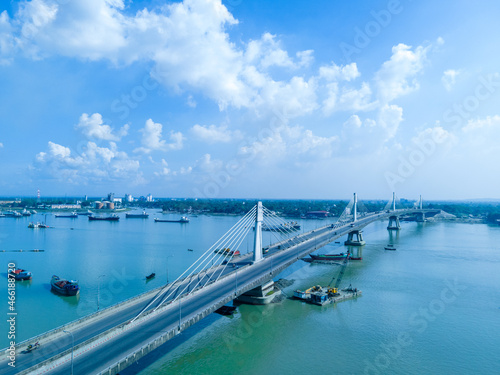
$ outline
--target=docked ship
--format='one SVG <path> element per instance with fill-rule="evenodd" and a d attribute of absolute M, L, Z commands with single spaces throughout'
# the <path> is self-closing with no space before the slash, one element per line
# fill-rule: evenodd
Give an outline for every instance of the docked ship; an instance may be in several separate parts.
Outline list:
<path fill-rule="evenodd" d="M 70 296 L 74 296 L 78 294 L 80 289 L 77 281 L 71 280 L 72 281 L 61 279 L 57 275 L 53 275 L 51 281 L 51 289 L 56 292 L 62 295 Z"/>
<path fill-rule="evenodd" d="M 12 217 L 19 218 L 23 216 L 20 212 L 11 210 L 4 212 L 5 217 Z"/>
<path fill-rule="evenodd" d="M 55 217 L 58 218 L 77 218 L 78 216 L 76 212 L 71 212 L 73 213 L 67 213 L 55 214 Z"/>
<path fill-rule="evenodd" d="M 94 215 L 93 214 L 93 212 L 89 210 L 88 210 L 84 212 L 77 212 L 77 215 L 86 216 Z"/>
<path fill-rule="evenodd" d="M 109 216 L 96 216 L 92 215 L 88 216 L 89 221 L 117 221 L 119 220 L 119 216 L 115 214 L 113 214 Z"/>
<path fill-rule="evenodd" d="M 15 268 L 17 269 L 9 269 L 9 275 L 12 275 L 15 279 L 16 280 L 30 280 L 32 277 L 32 273 L 29 271 L 23 269 L 19 269 Z"/>
<path fill-rule="evenodd" d="M 190 219 L 184 216 L 177 220 L 162 219 L 154 218 L 154 221 L 157 222 L 163 222 L 180 223 L 188 223 Z"/>
<path fill-rule="evenodd" d="M 310 254 L 311 260 L 326 260 L 337 261 L 344 260 L 347 258 L 348 254 L 340 253 L 338 254 L 322 254 L 316 255 Z"/>
<path fill-rule="evenodd" d="M 150 215 L 146 213 L 146 211 L 141 212 L 143 213 L 126 213 L 126 218 L 148 218 L 149 216 Z"/>

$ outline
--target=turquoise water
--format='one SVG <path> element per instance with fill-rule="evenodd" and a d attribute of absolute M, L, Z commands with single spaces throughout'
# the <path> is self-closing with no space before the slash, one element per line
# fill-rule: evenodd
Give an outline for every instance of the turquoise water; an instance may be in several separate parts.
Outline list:
<path fill-rule="evenodd" d="M 156 362 L 142 370 L 141 374 L 474 374 L 498 374 L 500 338 L 500 226 L 436 223 L 404 223 L 399 235 L 389 233 L 383 221 L 365 228 L 364 235 L 367 245 L 362 249 L 363 261 L 350 263 L 344 277 L 343 286 L 351 284 L 364 292 L 358 299 L 321 307 L 290 300 L 270 306 L 240 306 L 234 318 L 208 318 L 204 328 L 196 330 Z M 168 278 L 175 278 L 240 218 L 228 216 L 201 216 L 192 218 L 190 224 L 154 223 L 152 217 L 162 215 L 152 212 L 148 220 L 122 218 L 119 223 L 89 222 L 85 216 L 72 220 L 47 217 L 48 223 L 56 228 L 34 230 L 26 228 L 29 221 L 43 221 L 44 218 L 0 219 L 0 250 L 44 248 L 44 253 L 0 253 L 5 281 L 8 261 L 15 261 L 19 267 L 31 270 L 35 276 L 31 282 L 17 283 L 18 341 L 75 319 L 97 309 L 97 290 L 100 283 L 100 307 L 108 306 L 159 285 Z M 299 261 L 280 276 L 296 282 L 284 291 L 291 295 L 294 289 L 329 283 L 339 266 L 308 264 Z M 52 274 L 79 280 L 82 287 L 79 297 L 61 297 L 51 293 L 49 282 Z M 320 221 L 303 221 L 306 231 L 327 223 Z M 345 251 L 343 246 L 331 245 L 323 249 L 329 252 Z M 384 251 L 388 242 L 396 244 L 397 251 Z M 158 277 L 147 283 L 144 277 L 155 271 Z M 0 342 L 5 348 L 7 340 L 5 328 Z M 0 295 L 6 295 L 6 282 L 0 289 Z M 269 233 L 265 233 L 264 244 L 270 242 Z M 252 245 L 243 242 L 242 251 Z M 2 311 L 7 309 L 6 297 Z"/>
<path fill-rule="evenodd" d="M 0 295 L 6 296 L 0 310 L 7 314 L 7 271 L 9 262 L 14 262 L 16 266 L 33 272 L 33 280 L 16 283 L 16 308 L 18 313 L 16 329 L 18 342 L 84 316 L 97 310 L 98 296 L 100 308 L 112 305 L 141 293 L 155 288 L 177 277 L 239 220 L 240 216 L 213 216 L 203 215 L 192 217 L 189 224 L 171 223 L 155 223 L 153 217 L 178 219 L 181 215 L 164 215 L 151 209 L 149 219 L 128 219 L 122 214 L 119 222 L 91 221 L 85 216 L 80 216 L 76 219 L 56 218 L 52 214 L 18 218 L 0 218 L 0 250 L 7 250 L 0 253 L 0 275 L 6 282 L 0 284 Z M 78 280 L 81 287 L 79 297 L 63 297 L 50 292 L 50 280 L 54 274 L 66 279 Z M 0 334 L 0 349 L 7 346 L 7 326 L 3 325 Z M 52 228 L 28 229 L 29 222 L 45 222 Z M 321 221 L 304 221 L 306 231 L 327 223 Z M 253 240 L 249 238 L 240 249 L 243 253 L 252 248 Z M 264 232 L 263 243 L 269 244 L 275 234 Z M 8 252 L 21 249 L 25 250 L 40 249 L 45 252 Z M 145 276 L 153 272 L 157 273 L 154 279 L 146 281 Z"/>
<path fill-rule="evenodd" d="M 364 292 L 358 299 L 321 307 L 290 300 L 271 306 L 241 306 L 233 319 L 222 318 L 178 346 L 162 358 L 140 373 L 144 374 L 497 374 L 500 368 L 498 349 L 500 345 L 500 228 L 481 225 L 435 223 L 405 223 L 400 234 L 391 237 L 385 228 L 388 223 L 377 223 L 365 229 L 366 245 L 363 250 L 363 261 L 350 263 L 344 278 L 346 286 L 350 283 Z M 284 273 L 284 277 L 295 280 L 294 285 L 284 290 L 290 295 L 295 288 L 305 288 L 315 284 L 328 284 L 339 267 L 298 263 L 293 270 Z M 393 241 L 398 251 L 385 251 L 383 246 Z"/>

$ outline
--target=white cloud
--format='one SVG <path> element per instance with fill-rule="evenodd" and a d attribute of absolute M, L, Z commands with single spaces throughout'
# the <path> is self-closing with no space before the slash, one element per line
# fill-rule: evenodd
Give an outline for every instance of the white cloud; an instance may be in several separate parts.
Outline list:
<path fill-rule="evenodd" d="M 386 105 L 380 109 L 378 122 L 381 127 L 385 130 L 386 134 L 386 141 L 394 137 L 398 129 L 399 125 L 403 120 L 403 109 L 396 105 Z"/>
<path fill-rule="evenodd" d="M 114 129 L 108 125 L 103 124 L 103 120 L 101 114 L 95 113 L 90 116 L 85 113 L 80 116 L 79 122 L 76 126 L 77 129 L 81 129 L 83 134 L 88 138 L 92 139 L 93 138 L 100 140 L 115 141 L 119 141 L 123 137 L 127 135 L 129 127 L 126 123 L 117 133 L 114 133 Z"/>
<path fill-rule="evenodd" d="M 11 62 L 14 51 L 14 47 L 15 43 L 13 35 L 13 29 L 7 11 L 3 11 L 0 15 L 0 65 L 4 65 Z"/>
<path fill-rule="evenodd" d="M 283 124 L 263 138 L 253 142 L 246 146 L 241 147 L 239 152 L 243 155 L 250 155 L 259 159 L 267 164 L 272 164 L 278 161 L 286 160 L 292 162 L 306 162 L 313 160 L 329 158 L 332 154 L 337 145 L 339 139 L 337 136 L 325 137 L 314 135 L 312 131 L 298 126 L 290 126 Z"/>
<path fill-rule="evenodd" d="M 500 130 L 500 115 L 495 115 L 493 116 L 489 116 L 482 118 L 470 119 L 467 123 L 462 129 L 465 133 L 474 132 L 481 132 L 489 130 L 493 130 L 495 129 Z"/>
<path fill-rule="evenodd" d="M 154 123 L 153 119 L 148 119 L 143 129 L 139 130 L 142 134 L 141 147 L 135 149 L 134 152 L 138 152 L 149 153 L 153 151 L 166 151 L 179 150 L 183 148 L 183 144 L 184 138 L 181 132 L 170 131 L 169 139 L 173 142 L 169 143 L 162 138 L 163 126 L 159 123 Z"/>
<path fill-rule="evenodd" d="M 319 76 L 324 79 L 328 81 L 351 81 L 355 79 L 360 76 L 360 74 L 357 68 L 357 64 L 353 63 L 343 66 L 339 66 L 334 63 L 330 64 L 332 65 L 326 66 L 321 66 L 319 69 Z"/>
<path fill-rule="evenodd" d="M 110 148 L 102 147 L 97 146 L 94 142 L 87 142 L 80 155 L 74 155 L 68 147 L 49 141 L 47 151 L 38 153 L 35 158 L 35 166 L 37 171 L 44 177 L 50 177 L 62 182 L 67 182 L 73 184 L 84 184 L 94 182 L 94 183 L 118 179 L 125 181 L 142 181 L 142 173 L 139 171 L 140 165 L 139 161 L 132 159 L 124 152 L 118 150 L 116 144 L 111 141 Z"/>
<path fill-rule="evenodd" d="M 237 131 L 231 131 L 224 124 L 218 127 L 214 125 L 203 126 L 196 124 L 191 129 L 191 133 L 197 138 L 208 143 L 215 143 L 219 142 L 224 143 L 228 143 L 232 141 L 237 140 L 242 138 L 241 132 Z"/>
<path fill-rule="evenodd" d="M 3 148 L 4 146 L 2 142 L 0 142 L 0 148 Z"/>
<path fill-rule="evenodd" d="M 443 75 L 441 79 L 442 82 L 444 86 L 447 91 L 451 91 L 456 82 L 457 77 L 460 73 L 460 71 L 458 70 L 449 69 L 449 70 L 444 71 Z"/>
<path fill-rule="evenodd" d="M 410 46 L 403 44 L 399 44 L 392 48 L 392 55 L 389 61 L 384 62 L 380 70 L 376 73 L 375 78 L 376 85 L 378 90 L 377 95 L 379 99 L 382 103 L 387 103 L 395 99 L 418 89 L 419 85 L 416 77 L 423 69 L 428 49 L 421 46 L 412 51 Z"/>

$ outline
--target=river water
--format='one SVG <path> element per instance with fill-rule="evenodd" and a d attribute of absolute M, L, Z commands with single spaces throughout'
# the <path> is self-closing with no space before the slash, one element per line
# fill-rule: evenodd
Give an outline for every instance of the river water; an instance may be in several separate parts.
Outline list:
<path fill-rule="evenodd" d="M 267 306 L 240 306 L 232 319 L 213 314 L 181 335 L 153 356 L 128 372 L 146 374 L 475 374 L 499 373 L 500 359 L 500 227 L 477 224 L 428 223 L 405 223 L 398 234 L 386 231 L 387 222 L 377 222 L 365 228 L 364 235 L 367 245 L 362 248 L 363 261 L 350 261 L 341 286 L 353 285 L 364 292 L 358 299 L 320 307 L 288 299 L 280 303 Z M 0 242 L 1 274 L 5 281 L 0 287 L 0 295 L 5 295 L 1 312 L 7 314 L 7 264 L 11 262 L 33 272 L 33 281 L 16 283 L 17 335 L 18 342 L 95 311 L 99 308 L 106 307 L 172 280 L 180 274 L 237 221 L 240 217 L 202 215 L 191 218 L 190 224 L 154 223 L 153 217 L 167 217 L 151 210 L 149 219 L 125 219 L 123 213 L 119 222 L 89 222 L 84 215 L 74 220 L 41 215 L 20 219 L 0 218 Z M 298 262 L 279 276 L 295 282 L 283 291 L 291 296 L 294 289 L 304 289 L 316 284 L 327 285 L 339 270 L 339 266 Z M 61 297 L 50 292 L 50 279 L 53 274 L 80 281 L 81 291 L 79 297 Z M 304 231 L 326 225 L 328 221 L 309 220 L 301 222 Z M 45 221 L 54 228 L 42 229 L 27 229 L 29 221 Z M 346 251 L 340 244 L 332 244 L 319 251 L 331 253 Z M 0 346 L 7 347 L 7 325 L 3 324 Z M 265 245 L 274 240 L 271 233 L 265 231 L 263 241 Z M 245 252 L 252 247 L 250 238 L 239 249 Z M 388 243 L 395 244 L 397 251 L 383 250 Z M 146 282 L 145 275 L 156 272 L 156 278 Z M 33 249 L 43 249 L 45 252 L 28 252 Z"/>

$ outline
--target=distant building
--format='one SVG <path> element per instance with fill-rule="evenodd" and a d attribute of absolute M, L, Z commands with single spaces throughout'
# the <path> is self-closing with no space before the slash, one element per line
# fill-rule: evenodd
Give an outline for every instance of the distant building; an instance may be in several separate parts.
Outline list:
<path fill-rule="evenodd" d="M 107 201 L 112 202 L 113 202 L 114 198 L 114 193 L 109 193 L 107 197 Z"/>
<path fill-rule="evenodd" d="M 125 201 L 128 203 L 132 203 L 134 200 L 133 196 L 130 194 L 125 194 Z"/>
<path fill-rule="evenodd" d="M 153 202 L 154 200 L 152 194 L 148 194 L 146 198 L 146 201 L 149 202 Z"/>
<path fill-rule="evenodd" d="M 97 209 L 102 209 L 104 205 L 102 202 L 98 201 L 97 200 L 94 204 L 94 207 Z"/>

